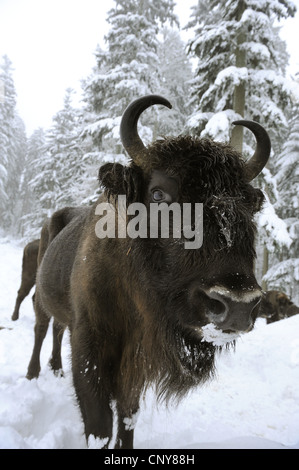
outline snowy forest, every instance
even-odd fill
[[[68,88],[65,92],[64,105],[53,118],[50,129],[37,128],[30,136],[26,135],[25,126],[17,111],[17,93],[13,78],[13,64],[8,56],[2,56],[0,67],[0,236],[21,239],[24,243],[39,237],[40,229],[47,217],[56,210],[68,205],[92,204],[100,193],[97,177],[99,167],[106,161],[126,161],[126,156],[120,143],[119,126],[123,111],[132,100],[143,95],[153,93],[167,97],[174,107],[171,111],[154,107],[143,114],[139,133],[147,144],[161,135],[174,135],[189,133],[218,141],[228,141],[246,156],[253,152],[255,142],[250,133],[239,126],[232,131],[234,120],[244,117],[261,123],[268,130],[272,143],[272,152],[268,165],[254,182],[266,194],[266,203],[256,222],[258,227],[256,275],[264,290],[274,289],[286,292],[295,303],[299,303],[299,100],[298,86],[299,73],[290,79],[286,72],[289,59],[285,42],[281,39],[279,21],[295,15],[296,9],[291,0],[195,0],[187,26],[181,25],[174,11],[174,0],[115,0],[115,6],[108,13],[109,31],[105,38],[105,48],[96,47],[94,68],[82,82],[82,104],[74,106],[74,90]],[[180,33],[182,27],[191,33],[191,39],[185,44]]]

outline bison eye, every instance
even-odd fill
[[[152,190],[152,198],[154,202],[168,201],[170,198],[170,196],[169,196],[161,190],[159,189],[156,189]]]

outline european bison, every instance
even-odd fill
[[[39,352],[52,315],[61,331],[69,326],[71,337],[73,382],[83,419],[86,438],[96,440],[101,447],[133,448],[134,416],[139,407],[140,396],[150,384],[155,384],[159,398],[180,397],[214,375],[214,355],[219,348],[212,342],[214,334],[223,332],[228,341],[232,341],[235,333],[252,330],[257,315],[262,292],[253,274],[255,225],[253,219],[264,199],[262,192],[249,184],[264,168],[270,153],[270,141],[267,133],[259,124],[249,121],[234,122],[250,129],[256,137],[256,151],[249,161],[244,162],[241,155],[229,145],[185,135],[160,139],[145,148],[137,132],[138,119],[143,111],[156,103],[172,108],[167,100],[155,94],[136,99],[124,112],[120,130],[122,142],[131,159],[129,166],[108,162],[99,169],[99,180],[105,192],[92,207],[85,208],[66,225],[49,244],[43,255],[37,276],[35,308],[36,313],[35,344],[27,375],[29,379],[39,376]],[[181,233],[152,235],[151,211],[157,209],[158,203],[164,211],[168,208],[170,221],[175,218],[170,209],[179,207],[190,215],[188,227],[184,218]],[[203,206],[203,244],[194,250],[185,244],[195,242],[199,225],[195,215],[200,202]],[[54,355],[61,357],[58,346]]]
[[[299,307],[296,306],[286,294],[280,291],[272,290],[265,292],[262,298],[260,312],[259,316],[266,318],[267,324],[272,323],[299,313]]]
[[[22,266],[21,285],[18,291],[14,311],[11,318],[14,321],[18,320],[19,316],[19,310],[21,304],[32,288],[34,286],[35,282],[37,266],[37,261],[39,245],[39,239],[38,239],[31,242],[26,245],[23,251]]]
[[[85,212],[85,207],[67,207],[54,213],[51,218],[46,221],[42,228],[37,259],[37,267],[40,266],[43,256],[48,246],[57,235],[72,219]],[[64,329],[54,316],[53,327],[53,346],[51,358],[49,364],[56,375],[63,375],[62,371],[61,352],[61,345]],[[32,367],[39,372],[40,368],[39,363],[39,358],[40,350],[45,334],[40,344],[36,342],[33,351],[33,356],[36,362],[34,364],[32,359],[31,362],[31,367]],[[35,331],[38,327],[38,321],[35,327]],[[34,295],[34,307],[35,305],[35,294]],[[28,378],[33,378],[28,375],[27,375]],[[38,334],[36,330],[36,338]],[[38,315],[36,310],[35,308],[36,315]],[[47,327],[45,333],[46,334],[48,326]]]

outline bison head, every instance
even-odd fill
[[[121,140],[132,161],[129,167],[108,163],[100,169],[99,177],[108,195],[116,199],[119,194],[126,194],[128,203],[139,202],[147,206],[164,202],[169,205],[175,202],[182,207],[186,203],[203,203],[203,242],[201,248],[188,250],[184,248],[183,238],[139,238],[127,241],[127,257],[132,269],[131,290],[140,311],[151,311],[146,320],[149,331],[155,331],[157,335],[172,335],[173,342],[178,338],[193,352],[204,337],[205,325],[213,324],[217,330],[228,334],[252,329],[258,311],[262,292],[253,274],[255,225],[253,216],[261,207],[264,197],[261,191],[252,187],[249,182],[261,172],[267,161],[270,153],[270,140],[265,130],[259,124],[249,121],[238,121],[233,124],[245,126],[254,133],[257,143],[255,154],[245,163],[241,155],[229,145],[195,137],[182,135],[178,137],[159,139],[146,148],[138,135],[137,124],[141,113],[152,104],[161,104],[171,108],[170,103],[162,97],[151,95],[136,100],[126,109],[121,122]]]

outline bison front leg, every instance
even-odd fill
[[[90,446],[94,445],[99,448],[108,448],[112,438],[113,428],[113,413],[111,406],[109,391],[107,389],[107,383],[100,377],[98,377],[96,367],[92,362],[87,359],[86,351],[79,350],[78,345],[75,348],[72,344],[72,362],[73,382],[81,413],[84,425],[84,430],[87,442]]]
[[[35,303],[36,321],[34,329],[35,337],[34,345],[32,355],[30,360],[26,377],[30,380],[39,376],[40,368],[40,353],[43,342],[47,332],[50,319],[42,310],[37,303]]]
[[[128,414],[123,413],[120,406],[117,407],[118,427],[118,431],[115,446],[115,448],[124,449],[133,449],[134,431],[138,411],[138,407],[136,405],[136,412]]]
[[[55,375],[61,375],[63,376],[62,368],[61,351],[62,340],[65,328],[65,327],[60,324],[55,320],[54,319],[53,326],[53,346],[51,358],[49,362],[49,364]]]

